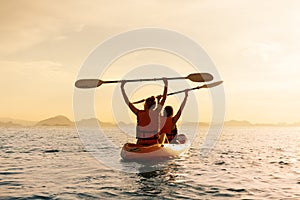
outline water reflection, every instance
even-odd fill
[[[174,160],[170,161],[168,161],[158,166],[156,165],[145,165],[139,168],[140,173],[137,173],[137,177],[136,182],[139,186],[139,190],[146,195],[168,194],[169,193],[176,188],[172,188],[178,180],[176,179],[180,179],[179,173],[182,166],[179,164]]]

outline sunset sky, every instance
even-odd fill
[[[97,45],[116,34],[134,29],[146,27],[156,27],[174,30],[191,38],[203,47],[215,64],[224,83],[226,98],[226,119],[247,120],[254,123],[264,123],[293,122],[300,121],[300,55],[300,2],[296,0],[277,0],[271,1],[251,0],[217,0],[185,1],[175,0],[153,1],[81,1],[71,0],[67,1],[33,0],[21,1],[1,1],[0,12],[0,83],[1,87],[0,110],[0,117],[8,117],[27,120],[38,120],[61,114],[73,120],[72,101],[75,80],[82,64],[89,54]],[[107,73],[106,79],[120,79],[132,65],[140,65],[151,62],[172,65],[177,72],[185,76],[192,72],[179,57],[161,52],[143,51],[120,59],[112,64],[123,68]],[[113,92],[120,89],[118,84],[97,89],[96,99],[102,98],[101,103],[96,104],[97,113],[102,121],[114,121],[110,110]],[[210,120],[209,94],[205,91],[198,91],[193,94],[202,100],[203,111],[201,120],[206,121]],[[175,96],[169,103],[177,105]],[[187,112],[192,112],[192,105],[188,105]],[[142,95],[131,98],[138,99]],[[162,90],[158,86],[157,91]]]

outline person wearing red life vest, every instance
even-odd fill
[[[184,108],[187,100],[188,94],[188,90],[185,90],[185,96],[183,101],[178,111],[174,117],[173,116],[173,108],[170,106],[166,106],[163,113],[163,116],[160,117],[160,128],[161,126],[160,133],[160,143],[164,143],[165,138],[164,133],[170,143],[176,143],[176,137],[178,133],[176,124],[181,115],[182,111]]]
[[[159,102],[157,106],[156,105],[155,97],[154,96],[147,98],[144,105],[144,109],[142,110],[137,109],[129,100],[126,93],[124,88],[126,81],[122,81],[121,84],[121,88],[122,94],[126,104],[128,105],[130,109],[137,117],[137,123],[136,132],[137,144],[146,145],[158,144],[157,143],[159,127],[159,121],[160,113],[164,104],[166,100],[167,94],[168,82],[166,78],[163,78],[164,84],[164,89],[161,101]]]

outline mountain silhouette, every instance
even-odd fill
[[[0,127],[22,127],[22,125],[14,123],[10,121],[8,122],[0,122]]]
[[[38,122],[35,126],[73,126],[74,124],[73,122],[66,117],[62,115],[57,115],[59,116],[52,117]]]

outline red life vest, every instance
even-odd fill
[[[177,130],[176,123],[174,126],[173,122],[173,118],[171,117],[163,117],[163,115],[160,119],[160,127],[163,127],[160,129],[160,133],[166,133],[167,137],[170,143],[172,141],[177,134]]]
[[[167,133],[165,134],[171,133],[172,128],[173,124],[172,121],[172,117],[161,117],[160,120],[160,127],[163,127],[160,130],[161,133]]]
[[[153,110],[139,110],[137,116],[137,122],[136,137],[138,140],[138,144],[148,145],[155,144],[157,143],[158,135],[158,118],[159,114],[157,111]]]

